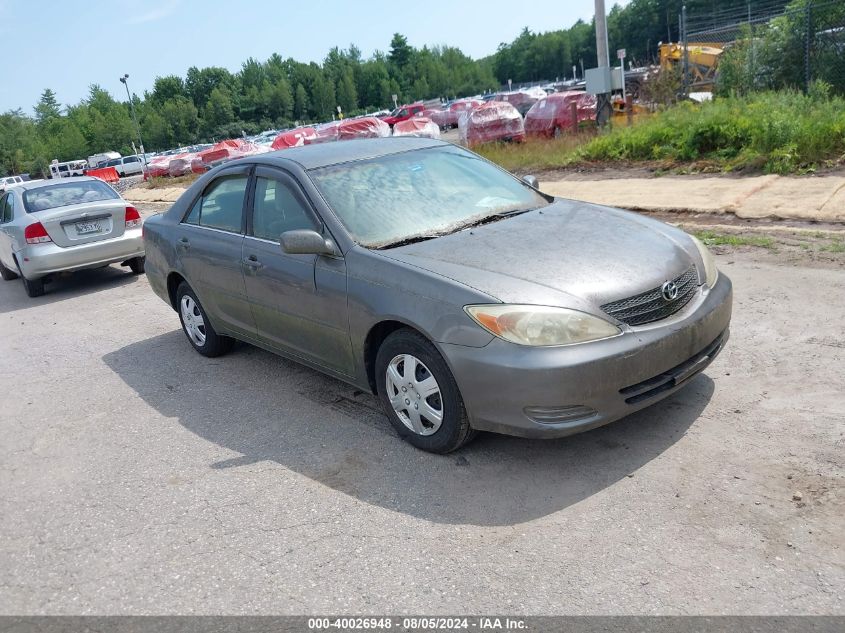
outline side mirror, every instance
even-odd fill
[[[304,229],[299,230],[294,230],[283,232],[280,238],[280,243],[282,251],[287,254],[305,254],[328,255],[332,256],[337,255],[337,250],[332,240],[326,238],[314,230]]]
[[[522,179],[526,184],[535,189],[539,190],[539,181],[535,176],[531,175],[525,175]]]

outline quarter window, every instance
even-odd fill
[[[231,232],[240,233],[242,229],[242,212],[248,177],[244,176],[224,177],[214,182],[195,203],[185,221],[187,223]]]
[[[287,184],[275,179],[259,177],[256,180],[254,209],[253,216],[253,236],[264,239],[278,241],[281,234],[287,231],[301,229],[317,229],[316,225],[302,203],[300,198]]]

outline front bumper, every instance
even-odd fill
[[[728,338],[732,304],[732,283],[721,273],[715,287],[709,290],[699,288],[698,295],[681,312],[661,322],[633,328],[614,338],[571,346],[536,348],[515,345],[497,338],[481,349],[447,344],[440,345],[458,384],[473,428],[524,437],[547,438],[562,437],[594,428],[619,419],[671,395],[707,366],[722,349]]]
[[[126,230],[122,236],[68,247],[61,247],[51,242],[26,246],[15,254],[21,271],[26,278],[32,280],[40,278],[52,273],[73,271],[97,267],[123,261],[145,255],[141,228]]]

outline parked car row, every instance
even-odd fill
[[[440,130],[458,127],[460,141],[469,146],[496,141],[522,142],[526,135],[557,136],[572,129],[572,111],[569,104],[575,102],[577,106],[577,121],[581,123],[595,118],[595,98],[581,91],[549,93],[541,87],[493,94],[486,100],[475,98],[458,99],[438,109],[428,108],[421,102],[401,106],[384,116],[364,116],[337,120],[322,124],[300,127],[275,133],[268,131],[249,139],[229,139],[216,144],[165,152],[149,160],[147,174],[152,177],[173,176],[204,172],[215,166],[235,159],[271,151],[327,142],[366,138],[383,138],[391,135],[439,138]]]

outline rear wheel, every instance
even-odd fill
[[[42,278],[35,280],[28,280],[22,274],[21,277],[26,292],[29,297],[38,297],[45,294],[45,288],[44,279]]]
[[[391,334],[384,342],[378,351],[375,370],[379,396],[386,414],[399,435],[417,448],[435,453],[446,453],[456,450],[471,440],[474,436],[458,387],[447,365],[435,347],[419,333],[409,329],[402,329]]]
[[[0,261],[0,276],[4,280],[8,281],[13,280],[18,278],[18,274],[11,270],[7,268]]]
[[[228,337],[218,335],[212,326],[198,299],[188,284],[183,282],[177,289],[177,309],[185,333],[193,347],[201,354],[208,357],[214,357],[222,355],[231,350],[235,340]]]
[[[145,257],[141,256],[130,259],[127,264],[133,274],[138,275],[143,274],[145,270]]]

